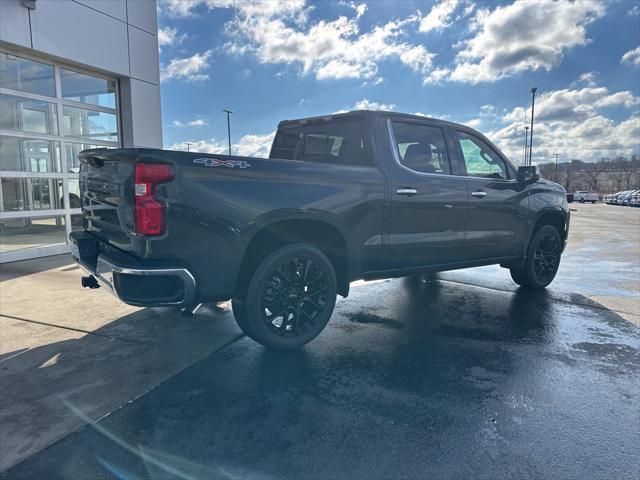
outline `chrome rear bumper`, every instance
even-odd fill
[[[101,285],[107,287],[117,298],[130,305],[147,307],[154,306],[170,306],[185,307],[193,304],[196,293],[196,280],[187,268],[155,268],[130,264],[124,261],[115,259],[98,252],[99,248],[93,248],[78,244],[86,242],[99,242],[95,239],[71,233],[70,240],[72,255],[77,264],[96,278]],[[86,253],[95,251],[95,255]]]

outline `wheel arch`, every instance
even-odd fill
[[[255,221],[252,230],[246,237],[235,287],[235,292],[240,292],[245,288],[250,276],[262,259],[278,248],[291,243],[306,243],[314,246],[322,251],[330,260],[335,270],[339,294],[346,297],[349,291],[353,260],[347,234],[335,219],[329,219],[325,215],[308,212],[298,212],[294,215],[281,213]]]

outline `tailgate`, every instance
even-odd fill
[[[85,222],[85,228],[105,241],[125,250],[132,250],[135,233],[134,176],[134,164],[135,156],[131,155],[130,151],[99,149],[92,149],[81,152],[79,156],[81,162],[80,171],[80,189],[82,201],[82,211]]]

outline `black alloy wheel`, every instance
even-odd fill
[[[233,311],[239,326],[247,335],[265,346],[280,349],[298,348],[316,337],[327,323],[334,309],[336,297],[336,276],[331,262],[320,250],[308,244],[292,244],[281,248],[272,253],[259,265],[249,283],[244,295],[233,300]]]
[[[261,311],[263,319],[273,333],[282,336],[295,336],[300,335],[312,328],[327,304],[327,277],[322,269],[312,257],[298,256],[292,258],[288,258],[273,270],[263,289],[261,299]]]
[[[558,229],[551,225],[543,225],[533,236],[529,244],[526,261],[521,268],[511,268],[511,276],[515,283],[527,289],[542,289],[548,286],[554,279],[559,267],[562,251],[562,240]]]
[[[559,266],[561,251],[560,241],[557,234],[552,231],[547,231],[539,240],[534,252],[533,261],[533,273],[537,282],[541,284],[550,284],[554,277]]]

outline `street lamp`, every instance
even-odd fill
[[[228,134],[228,154],[231,155],[231,145],[230,126],[230,116],[233,112],[233,111],[226,109],[221,110],[226,113],[227,118]]]
[[[558,158],[560,154],[558,153],[554,153],[556,154],[552,154],[556,156],[555,161],[555,180],[557,184],[559,178],[558,175]]]
[[[529,148],[529,162],[528,164],[530,165],[532,161],[532,154],[533,134],[534,116],[535,94],[537,90],[537,87],[533,87],[531,88],[532,98],[532,102],[531,125],[530,129]]]
[[[527,166],[527,154],[528,140],[528,136],[529,126],[525,126],[524,150],[523,153],[524,160],[523,161],[523,165]]]
[[[186,142],[187,150],[187,152],[190,152],[190,148],[191,144],[190,142]]]

